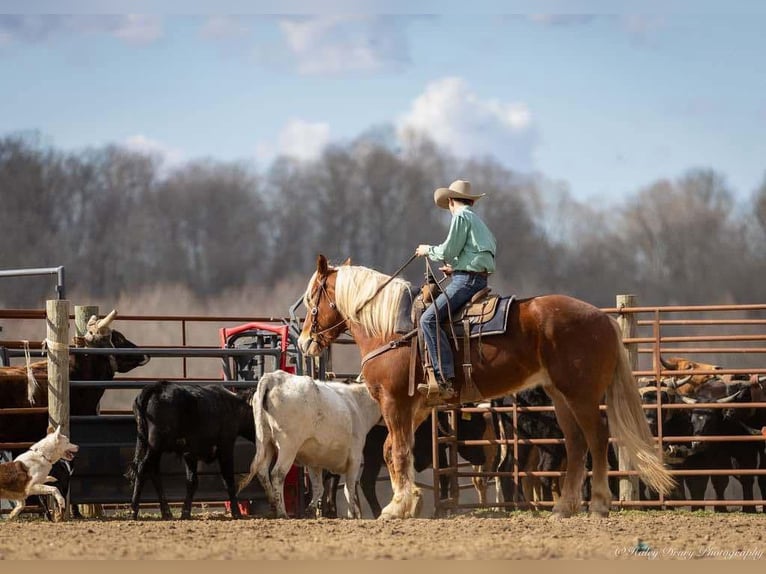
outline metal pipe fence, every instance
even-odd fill
[[[757,344],[766,341],[766,334],[758,332],[766,323],[766,317],[752,318],[753,314],[766,315],[766,305],[729,305],[607,308],[605,312],[628,314],[642,317],[635,322],[641,332],[637,336],[623,338],[624,344],[638,354],[639,359],[651,358],[651,366],[640,366],[633,371],[635,377],[655,377],[655,386],[660,390],[660,382],[664,377],[693,375],[712,376],[730,375],[749,376],[766,374],[765,346]],[[434,459],[434,477],[447,474],[456,479],[479,477],[490,479],[498,477],[512,480],[516,486],[514,500],[486,503],[491,507],[516,509],[553,507],[554,501],[524,501],[519,498],[522,480],[533,478],[555,478],[562,480],[566,473],[560,470],[539,471],[522,469],[518,467],[519,446],[562,445],[565,439],[550,438],[520,437],[517,432],[519,415],[525,413],[555,411],[552,406],[527,407],[515,404],[502,407],[463,407],[455,410],[451,419],[459,425],[460,413],[491,413],[495,416],[506,416],[512,421],[513,435],[505,439],[456,441],[455,435],[434,439],[456,451],[458,446],[497,446],[506,445],[514,460],[513,470],[488,472],[461,469],[454,465],[438,469],[438,458]],[[766,409],[766,402],[733,403],[666,403],[658,391],[657,404],[642,405],[645,411],[656,410],[658,431],[654,437],[657,445],[697,442],[710,444],[735,443],[765,443],[766,427],[760,435],[666,436],[662,414],[668,411],[703,409]],[[761,492],[761,497],[746,501],[738,497],[727,500],[694,499],[670,500],[661,495],[655,500],[613,499],[615,508],[670,507],[762,507],[766,513],[766,492]],[[756,468],[703,468],[687,469],[671,468],[670,473],[677,478],[695,476],[766,477],[766,450],[761,448]],[[715,362],[734,365],[711,369],[674,370],[663,366],[659,357],[679,356],[696,359],[695,355],[716,356]],[[439,500],[438,492],[434,497],[438,513],[467,509],[481,508],[479,504],[458,501],[453,498]],[[609,477],[638,476],[636,470],[611,470],[607,473]],[[709,314],[731,313],[748,316],[713,318]],[[743,367],[737,364],[752,355],[758,359],[748,361],[752,366]],[[453,411],[447,407],[436,407],[433,411]],[[685,314],[685,318],[669,317],[674,314]],[[720,332],[738,328],[738,333]],[[705,330],[715,330],[710,333],[700,333]],[[709,364],[709,359],[697,359]]]

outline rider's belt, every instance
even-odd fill
[[[485,278],[489,277],[489,273],[485,271],[479,272],[471,271],[459,270],[461,271],[456,271],[453,273],[460,274],[464,274],[472,276],[479,276]]]

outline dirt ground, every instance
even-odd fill
[[[596,519],[583,515],[564,520],[551,520],[548,512],[484,512],[443,519],[422,519],[401,521],[349,520],[285,520],[249,518],[234,522],[219,511],[197,515],[191,520],[165,522],[149,517],[137,522],[121,517],[50,523],[39,517],[24,516],[17,522],[0,521],[0,559],[332,559],[681,559],[766,559],[766,514],[754,515],[648,511],[614,512],[608,519]]]

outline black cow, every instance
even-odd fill
[[[517,449],[517,459],[513,457],[512,445],[508,445],[508,452],[501,460],[499,470],[506,472],[513,472],[515,465],[522,472],[554,472],[564,470],[566,461],[566,449],[564,443],[544,444],[528,444],[520,442]],[[555,501],[561,490],[561,479],[557,477],[545,476],[541,477],[527,477],[521,481],[521,488],[509,477],[501,478],[504,501],[513,501],[517,490],[520,503],[531,502],[535,496],[542,501]],[[563,433],[553,411],[518,411],[517,416],[517,434],[519,439],[563,439]],[[506,398],[523,407],[552,406],[552,401],[543,388],[539,386],[518,391],[514,396]],[[498,421],[506,427],[504,433],[508,439],[512,439],[514,431],[511,413],[502,413]],[[617,469],[617,458],[611,443],[608,452],[608,461],[610,469]],[[583,484],[584,499],[590,499],[590,478],[586,478]],[[609,481],[611,492],[616,492],[617,480],[610,476]],[[586,468],[591,469],[590,454],[589,453]]]
[[[374,517],[381,515],[381,507],[377,498],[376,487],[377,479],[384,462],[384,444],[389,432],[385,426],[379,425],[374,427],[368,432],[363,453],[364,459],[360,485]],[[414,467],[416,472],[421,472],[432,466],[433,459],[432,420],[430,415],[416,430],[413,449]],[[463,413],[457,424],[457,437],[459,441],[474,440],[482,440],[494,435],[494,429],[488,422],[489,415],[482,413]],[[495,446],[476,446],[458,445],[458,454],[472,465],[487,469],[493,466],[497,458]],[[325,506],[328,510],[324,516],[337,516],[335,502],[339,479],[338,475],[329,475],[325,490]],[[446,475],[440,475],[440,495],[443,500],[449,493],[450,478]],[[447,446],[443,444],[439,446],[439,468],[447,466]],[[486,495],[486,483],[475,478],[472,482],[482,498]],[[446,412],[439,412],[440,424],[443,429],[448,420]],[[440,435],[444,434],[440,428]]]
[[[724,428],[732,434],[741,434],[745,436],[761,436],[766,425],[766,408],[736,408],[724,409],[721,414]],[[735,468],[756,468],[754,458],[757,457],[757,469],[766,469],[766,450],[764,442],[740,442],[733,444],[734,448],[730,451]],[[741,383],[733,383],[728,386],[728,393],[735,393],[733,402],[742,403],[760,403],[765,401],[764,385],[766,381],[763,377],[754,377],[755,380]],[[753,500],[754,476],[736,475],[742,486],[744,500]],[[757,479],[762,498],[766,496],[766,475],[758,475]],[[755,512],[755,506],[744,506],[742,512]],[[766,504],[762,511],[766,513]]]
[[[691,452],[683,462],[682,468],[693,469],[733,469],[733,457],[739,458],[740,450],[737,443],[726,443],[703,441],[692,441]],[[731,425],[724,422],[722,409],[696,407],[690,412],[691,436],[702,437],[729,434],[744,434],[741,432],[735,432]],[[734,399],[735,395],[729,395],[727,385],[721,378],[711,377],[695,389],[692,396],[681,395],[681,399],[688,404],[709,403],[728,403]],[[715,492],[716,500],[725,500],[725,491],[729,482],[729,476],[709,475],[685,477],[685,482],[692,499],[704,501],[708,480],[712,483]],[[727,512],[726,506],[716,506],[714,510],[718,512]],[[691,510],[702,510],[705,505],[694,505]]]
[[[500,463],[500,471],[512,472],[516,463],[520,471],[558,471],[562,469],[566,455],[564,444],[551,444],[535,445],[519,443],[517,449],[517,458],[513,456],[513,446],[509,444],[507,454]],[[562,439],[563,434],[553,411],[518,411],[517,416],[517,433],[519,439]],[[545,502],[553,500],[554,491],[560,491],[557,477],[526,478],[522,480],[522,489],[509,477],[501,477],[501,483],[505,502],[513,501],[517,489],[522,503],[533,497],[533,493],[538,490],[538,497]],[[552,406],[552,401],[542,387],[536,387],[523,390],[515,394],[513,399],[518,406],[527,407]],[[511,413],[503,413],[499,420],[504,425],[507,438],[512,438],[514,433],[512,417]]]
[[[172,515],[163,491],[160,470],[160,460],[163,452],[174,452],[183,458],[186,469],[186,494],[181,519],[190,518],[192,501],[198,483],[197,466],[199,459],[209,463],[217,459],[228,493],[232,516],[240,519],[241,513],[237,501],[234,473],[234,449],[236,438],[240,436],[255,442],[254,418],[250,402],[254,390],[235,393],[218,386],[201,386],[160,381],[144,388],[134,401],[133,410],[137,425],[137,438],[134,460],[125,476],[133,482],[132,508],[134,520],[138,518],[141,492],[147,476],[151,479],[159,498],[162,519],[171,519]]]
[[[662,431],[663,437],[692,436],[691,412],[685,409],[662,409]],[[691,443],[670,442],[664,449],[664,461],[671,470],[679,470],[690,469],[702,462],[702,457],[695,457],[689,458],[692,452]],[[671,500],[685,500],[684,484],[688,486],[690,490],[697,492],[701,487],[703,494],[708,480],[708,476],[676,476],[677,484],[674,490],[667,498]],[[642,385],[639,389],[643,404],[656,406],[658,395],[656,379],[650,378],[644,378],[638,381]],[[674,387],[662,383],[659,390],[662,405],[676,404],[681,402],[679,396]],[[657,408],[643,409],[650,429],[653,436],[658,436],[659,428],[659,420]],[[639,480],[639,500],[658,500],[658,495]],[[716,477],[715,482],[722,482],[721,477]]]

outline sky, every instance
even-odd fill
[[[57,149],[74,150],[111,143],[162,154],[168,167],[199,158],[244,161],[264,170],[279,153],[310,161],[330,142],[346,143],[372,129],[389,126],[397,136],[414,127],[460,157],[492,155],[509,168],[567,183],[574,197],[584,200],[619,200],[662,178],[677,178],[690,168],[712,168],[722,173],[738,198],[745,199],[765,180],[766,154],[766,12],[676,11],[670,1],[643,13],[588,11],[592,4],[567,3],[569,9],[535,12],[544,2],[509,11],[509,3],[477,4],[474,13],[456,12],[423,4],[423,13],[394,8],[363,13],[337,3],[322,11],[288,2],[275,13],[251,13],[236,4],[218,2],[220,14],[188,1],[185,15],[171,2],[161,3],[18,2],[5,0],[0,11],[0,136],[36,129]]]

